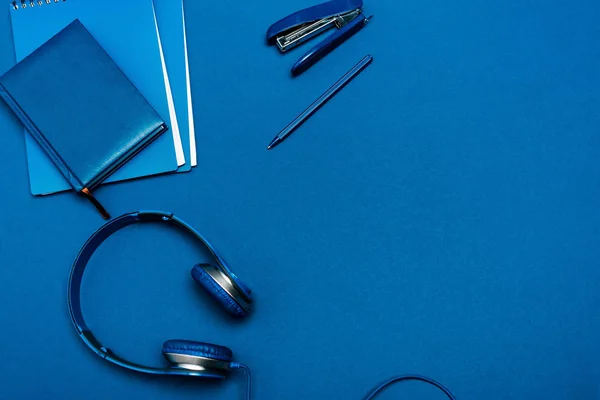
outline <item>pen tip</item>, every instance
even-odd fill
[[[279,137],[277,137],[268,145],[267,150],[269,150],[275,147],[281,140]]]

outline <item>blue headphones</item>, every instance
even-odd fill
[[[245,317],[251,309],[252,301],[251,290],[240,281],[214,249],[200,234],[187,224],[172,214],[158,211],[141,211],[123,215],[107,223],[90,237],[78,254],[71,270],[68,287],[68,303],[72,321],[80,337],[91,350],[105,360],[128,369],[149,374],[190,376],[214,379],[223,379],[231,369],[242,368],[248,370],[246,366],[233,361],[233,352],[227,347],[208,343],[184,340],[167,340],[162,347],[163,354],[170,364],[168,367],[152,367],[140,365],[129,361],[115,354],[98,340],[87,326],[82,313],[80,296],[82,279],[87,264],[94,252],[110,235],[127,226],[142,222],[161,222],[181,228],[199,241],[211,253],[215,264],[199,264],[192,267],[191,275],[204,289],[234,317]]]
[[[88,262],[95,251],[110,235],[127,226],[142,222],[164,222],[184,230],[198,240],[212,254],[215,264],[199,264],[192,267],[191,275],[211,296],[233,316],[244,317],[250,312],[252,303],[251,290],[240,281],[206,239],[190,226],[172,214],[159,211],[140,211],[123,215],[107,223],[92,235],[79,252],[71,270],[68,286],[68,304],[72,321],[78,334],[87,346],[97,355],[110,362],[130,370],[149,374],[189,376],[212,379],[224,379],[231,369],[244,369],[247,373],[247,385],[246,398],[250,399],[251,380],[249,367],[233,361],[233,352],[227,347],[208,343],[185,340],[168,340],[163,344],[162,353],[171,365],[167,367],[152,367],[136,364],[116,355],[108,348],[102,345],[87,326],[82,314],[80,292],[83,275]],[[451,400],[456,400],[450,391],[438,382],[426,377],[415,375],[404,375],[387,380],[370,392],[365,400],[370,400],[393,383],[408,380],[422,381],[438,388]]]

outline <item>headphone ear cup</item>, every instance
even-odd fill
[[[232,351],[226,347],[203,342],[199,342],[184,340],[167,340],[162,347],[162,352],[165,357],[173,366],[173,367],[192,371],[197,371],[207,377],[222,379],[231,368],[231,364],[233,357]]]
[[[226,362],[231,362],[233,358],[233,354],[232,350],[224,346],[221,346],[204,342],[200,342],[185,340],[168,340],[163,343],[162,351],[164,355],[170,354],[189,355],[187,356],[208,358]]]
[[[230,273],[231,278],[235,281],[242,291],[245,296],[250,300],[252,300],[252,290],[234,274]]]
[[[203,265],[195,265],[192,269],[191,274],[194,280],[200,284],[211,296],[216,301],[224,307],[232,316],[243,317],[247,315],[247,312],[213,279],[203,267]]]

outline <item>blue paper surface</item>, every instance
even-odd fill
[[[171,130],[149,146],[104,182],[114,182],[144,176],[175,171],[178,166],[172,133],[173,124],[170,118],[165,88],[151,0],[135,0],[126,2],[69,0],[65,2],[47,4],[11,11],[16,56],[18,61],[25,57],[76,18],[82,22],[169,125]],[[34,194],[46,194],[67,190],[71,187],[30,135],[25,134],[31,191]],[[119,13],[111,13],[112,9],[118,9]]]
[[[153,0],[159,29],[161,42],[172,91],[173,99],[177,116],[178,125],[186,161],[185,165],[179,167],[178,172],[189,171],[195,164],[195,144],[194,138],[190,139],[190,134],[194,135],[193,118],[190,125],[190,116],[188,112],[188,98],[186,70],[186,64],[184,34],[184,24],[181,6],[171,0]]]
[[[211,241],[239,277],[253,289],[255,308],[245,321],[231,320],[190,278],[191,267],[208,259],[180,234],[158,226],[130,227],[108,240],[93,257],[83,282],[82,299],[86,321],[102,343],[133,361],[164,366],[160,350],[163,340],[180,338],[207,341],[231,347],[237,360],[252,367],[254,400],[362,400],[371,387],[395,374],[416,373],[431,376],[448,386],[460,400],[598,399],[600,371],[600,112],[600,3],[594,1],[538,3],[509,0],[503,2],[378,0],[365,2],[364,13],[376,15],[368,26],[297,79],[290,78],[290,67],[313,43],[284,55],[265,44],[266,28],[281,17],[316,3],[305,0],[246,2],[227,0],[216,2],[185,1],[185,9],[201,173],[181,174],[106,186],[105,205],[115,215],[140,209],[161,209],[177,214]],[[235,373],[221,383],[138,375],[112,366],[90,352],[75,333],[67,309],[66,288],[69,269],[81,246],[103,222],[85,200],[72,196],[37,198],[28,194],[22,129],[6,107],[0,104],[0,157],[11,169],[0,175],[3,211],[0,215],[0,312],[2,353],[0,399],[121,399],[242,400],[245,376]],[[368,52],[375,61],[276,149],[267,152],[266,145],[286,125]],[[442,394],[417,382],[395,385],[375,400],[445,400]],[[8,9],[0,15],[0,68],[7,66],[12,47]]]

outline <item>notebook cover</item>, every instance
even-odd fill
[[[70,0],[38,6],[37,1],[32,8],[28,1],[25,9],[11,10],[11,17],[16,57],[20,61],[77,18],[81,21],[170,127],[170,132],[159,137],[139,154],[108,178],[105,183],[114,182],[176,171],[179,165],[176,142],[180,139],[172,121],[165,83],[168,77],[162,67],[151,0],[130,0],[126,2],[114,0],[92,1]],[[37,195],[49,194],[67,190],[71,187],[30,134],[25,135],[31,192]]]
[[[0,78],[0,95],[6,102],[74,189],[80,191],[84,188],[92,189],[152,141],[167,130],[167,125],[163,120],[82,24],[76,20],[10,70]]]

